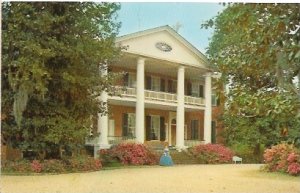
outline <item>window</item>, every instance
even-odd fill
[[[128,87],[133,88],[137,87],[136,86],[136,75],[132,73],[129,73],[128,80]]]
[[[191,130],[191,139],[194,140],[198,140],[199,138],[198,132],[199,128],[199,121],[197,120],[191,120],[191,128],[190,126]]]
[[[156,140],[160,139],[160,116],[151,116],[151,140]]]
[[[212,101],[212,106],[217,106],[217,97],[215,93],[212,93],[212,97],[211,101],[212,99],[211,103]]]
[[[191,96],[195,97],[199,97],[199,84],[197,83],[192,83],[192,89]]]
[[[151,90],[154,91],[160,91],[160,86],[161,82],[159,77],[151,77]]]
[[[133,113],[124,113],[123,116],[123,123],[122,136],[130,137],[134,137],[135,135],[135,114]]]
[[[128,136],[135,136],[135,114],[133,113],[129,113],[128,116]]]

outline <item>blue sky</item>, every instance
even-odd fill
[[[130,3],[121,2],[121,10],[119,10],[119,16],[118,20],[122,22],[122,24],[119,35],[123,35],[147,29],[165,25],[174,26],[178,21],[182,26],[179,30],[179,34],[183,36],[187,40],[191,43],[202,52],[204,53],[206,48],[208,47],[209,39],[212,35],[212,30],[201,29],[201,24],[205,21],[217,15],[218,12],[225,8],[217,3],[188,3],[178,2],[170,3],[172,2],[164,3],[145,3],[147,2],[139,3],[134,2]]]

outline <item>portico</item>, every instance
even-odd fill
[[[100,100],[114,109],[122,109],[120,110],[113,110],[111,114],[98,117],[98,129],[100,136],[97,142],[101,149],[109,147],[112,137],[109,133],[124,139],[130,135],[131,139],[138,143],[143,143],[150,140],[156,140],[163,141],[170,145],[175,145],[178,150],[186,148],[186,139],[188,135],[193,135],[195,139],[203,133],[203,139],[205,143],[211,143],[211,123],[212,119],[211,96],[211,71],[204,55],[197,50],[168,26],[120,37],[116,43],[122,46],[127,44],[128,48],[124,53],[122,60],[108,66],[114,71],[124,71],[128,72],[123,81],[123,86],[126,85],[126,90],[120,91],[121,96],[109,96],[103,91]],[[198,115],[191,119],[190,112]],[[146,44],[155,46],[148,48],[143,46]],[[197,140],[201,141],[200,136]],[[101,73],[105,75],[106,71]]]

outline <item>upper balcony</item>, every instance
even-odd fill
[[[177,94],[165,92],[155,91],[149,90],[145,90],[144,93],[145,96],[145,100],[153,101],[157,101],[171,103],[177,103]],[[120,86],[116,86],[117,88],[117,93],[115,94],[128,98],[136,98],[136,88],[124,87]],[[205,104],[205,99],[202,97],[185,96],[185,104],[188,105],[204,106]]]

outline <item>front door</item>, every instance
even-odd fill
[[[176,125],[172,124],[171,127],[171,145],[174,146],[176,145]]]

